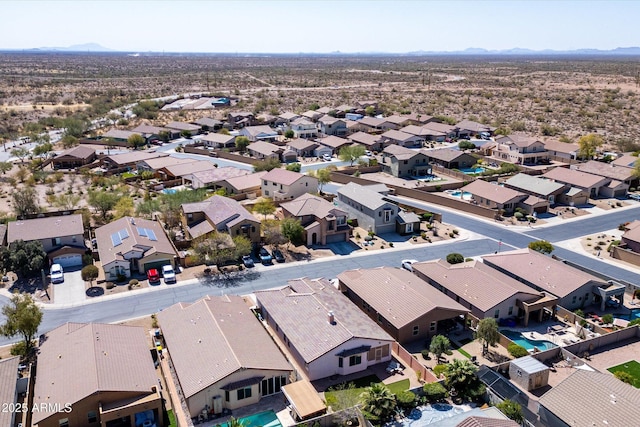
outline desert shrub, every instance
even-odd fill
[[[112,289],[116,286],[115,283],[111,282],[107,282],[106,285],[106,289]]]
[[[129,285],[132,287],[134,287],[138,285],[138,283],[139,283],[137,279],[132,279],[129,281]]]
[[[407,408],[411,408],[415,406],[416,398],[416,394],[408,390],[404,390],[396,394],[396,399],[400,407]]]
[[[464,261],[464,257],[462,254],[456,253],[451,253],[446,256],[446,261],[450,264],[454,264],[463,263]]]
[[[425,396],[429,402],[435,402],[444,399],[447,395],[447,391],[443,385],[439,382],[432,383],[428,383],[423,386],[423,389]]]
[[[507,351],[508,350],[509,354],[515,358],[518,358],[523,357],[528,355],[528,351],[523,347],[515,343],[514,343],[509,344]]]

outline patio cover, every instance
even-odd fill
[[[326,406],[310,382],[303,380],[288,384],[282,387],[282,391],[289,402],[293,410],[299,419],[303,420],[324,414],[326,411]]]

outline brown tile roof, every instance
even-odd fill
[[[402,142],[415,138],[417,136],[412,134],[403,132],[398,130],[388,130],[381,135],[385,138],[386,138],[397,141],[401,141]]]
[[[157,317],[172,361],[183,392],[187,398],[210,386],[223,380],[231,374],[243,369],[266,369],[292,371],[291,367],[269,335],[241,297],[232,295],[219,296],[207,296],[192,304],[178,303],[158,313]]]
[[[152,394],[152,387],[158,387],[158,379],[150,353],[144,329],[140,327],[92,323],[68,323],[46,333],[46,339],[39,348],[38,363],[39,368],[34,394],[34,404],[57,403],[69,403],[73,405],[90,395],[103,392],[128,392],[140,395]],[[34,412],[34,424],[52,416],[49,412]]]
[[[520,424],[512,420],[508,419],[500,419],[477,416],[471,416],[458,424],[454,427],[520,427]]]
[[[622,237],[627,240],[634,242],[640,242],[640,220],[636,220],[626,225],[626,230]]]
[[[253,136],[258,136],[262,133],[269,135],[277,135],[277,131],[267,125],[258,125],[254,126],[248,126],[244,128],[243,129],[248,133]]]
[[[287,185],[291,185],[306,175],[300,173],[280,168],[275,168],[270,171],[262,177],[262,181],[267,181],[274,182],[280,184]]]
[[[422,127],[425,129],[438,132],[446,135],[447,134],[454,132],[455,128],[455,127],[447,124],[435,122],[431,122],[424,124]]]
[[[383,119],[388,122],[393,123],[400,126],[404,125],[411,120],[409,117],[403,116],[394,115],[386,117]]]
[[[515,133],[507,136],[496,138],[496,142],[502,144],[508,144],[510,143],[520,148],[526,148],[537,142],[542,142],[538,139],[524,134]]]
[[[162,132],[171,131],[171,129],[150,125],[145,124],[141,124],[132,130],[134,132],[144,134],[158,134]]]
[[[235,136],[231,135],[227,135],[220,133],[209,133],[207,134],[201,138],[201,140],[211,142],[215,144],[220,144],[225,145],[229,143],[235,139]]]
[[[82,215],[78,214],[73,215],[59,216],[12,221],[8,223],[7,238],[8,243],[18,240],[28,241],[78,235],[83,235],[84,229]],[[78,242],[80,246],[84,242]]]
[[[635,163],[638,162],[639,158],[638,156],[628,155],[625,154],[611,162],[613,165],[626,167],[633,168]]]
[[[561,167],[557,167],[542,175],[542,177],[554,180],[563,183],[582,188],[589,188],[599,184],[602,185],[608,179],[601,176]]]
[[[265,156],[270,156],[275,153],[279,153],[283,151],[283,147],[278,146],[274,144],[264,141],[257,141],[252,143],[247,146],[247,150],[254,151]]]
[[[424,154],[424,153],[394,144],[388,146],[383,149],[383,153],[390,155],[394,157],[399,160],[408,160],[419,154]]]
[[[132,131],[116,129],[112,129],[102,135],[102,138],[124,139],[126,140],[133,135],[141,135],[141,132]]]
[[[640,401],[640,390],[619,380],[609,373],[594,372],[583,370],[576,370],[571,375],[540,397],[539,403],[568,425],[579,426],[606,425],[610,427],[627,427],[636,423],[631,420],[637,420]]]
[[[424,152],[427,156],[433,158],[443,161],[450,162],[465,154],[464,152],[457,150],[449,148],[440,149],[425,151]]]
[[[552,151],[569,154],[576,153],[580,150],[579,145],[571,143],[565,143],[560,141],[554,140],[548,140],[543,142],[546,150],[548,151]]]
[[[332,135],[322,138],[318,138],[316,141],[321,144],[335,149],[339,148],[343,146],[352,143],[349,140]]]
[[[489,200],[499,204],[504,204],[519,198],[526,198],[526,194],[517,191],[500,185],[490,183],[481,179],[477,179],[464,187],[464,190],[475,196]]]
[[[178,130],[183,131],[198,132],[201,128],[201,126],[188,123],[184,122],[172,121],[165,126],[166,128]]]
[[[532,193],[546,197],[561,190],[566,187],[566,184],[556,182],[543,178],[522,173],[518,173],[505,181],[508,186],[512,186],[526,193]]]
[[[251,172],[247,170],[241,169],[235,167],[227,166],[229,167],[213,168],[195,172],[191,174],[194,178],[196,178],[205,184],[209,184],[236,177],[243,176],[251,174]]]
[[[18,373],[19,357],[12,357],[10,358],[0,360],[0,402],[4,405],[11,405],[17,401],[17,397],[16,386]],[[5,426],[11,426],[13,411],[6,410],[6,406],[4,410],[0,410],[0,425]]]
[[[348,139],[354,142],[369,146],[379,143],[381,140],[381,135],[374,135],[363,132],[356,132],[348,137]]]
[[[172,256],[176,256],[175,250],[159,222],[140,218],[124,217],[96,229],[95,234],[97,242],[99,255],[103,266],[111,261],[123,259],[122,254],[134,250],[143,252],[145,256],[155,253],[167,254]],[[152,230],[157,240],[152,240],[147,236],[141,236],[137,228]],[[114,246],[113,240],[112,236],[117,233],[123,234],[121,230],[125,230],[127,237],[119,239],[122,243],[118,245]]]
[[[573,292],[591,281],[606,285],[605,281],[533,250],[527,248],[518,250],[483,256],[485,263],[491,266],[496,266],[552,294],[561,298]]]
[[[223,123],[219,120],[212,118],[207,117],[203,117],[194,121],[194,123],[195,123],[202,126],[206,126],[212,128],[216,126],[221,126],[222,124]]]
[[[94,148],[83,145],[79,145],[64,151],[56,156],[57,157],[69,156],[81,159],[87,159],[95,154],[96,150]]]
[[[291,148],[298,150],[308,150],[315,149],[318,145],[318,143],[313,141],[301,138],[299,139],[295,139],[288,142],[287,145]]]
[[[140,162],[149,167],[151,170],[156,171],[165,167],[170,166],[193,163],[198,161],[190,158],[180,158],[169,156],[165,156],[163,157],[159,157],[153,158]]]
[[[341,121],[342,123],[345,120],[338,118],[327,115],[326,115],[317,120],[319,123],[323,123],[328,125],[336,123]]]
[[[357,122],[359,123],[366,126],[373,127],[378,127],[382,125],[382,124],[386,122],[386,120],[381,118],[365,116]]]
[[[170,165],[163,168],[172,175],[176,177],[180,177],[188,175],[194,172],[204,171],[208,170],[212,170],[216,168],[212,162],[204,160],[196,160],[189,163],[179,164]]]
[[[182,205],[182,209],[185,214],[190,213],[202,212],[215,227],[220,231],[226,231],[228,227],[232,227],[237,224],[245,220],[253,222],[259,225],[260,221],[253,216],[248,210],[237,201],[223,196],[215,195],[202,202],[190,203],[186,203]],[[191,234],[194,238],[199,236],[194,235],[192,230]]]
[[[486,312],[507,299],[520,293],[527,295],[533,300],[543,295],[541,293],[506,275],[478,261],[470,261],[452,265],[441,259],[434,261],[414,263],[413,269],[454,293],[482,311]]]
[[[465,130],[469,130],[473,132],[486,132],[493,131],[497,128],[469,120],[463,120],[458,122],[455,127],[459,129]]]
[[[318,218],[324,218],[331,215],[336,216],[346,216],[347,213],[338,209],[330,202],[318,196],[308,193],[302,195],[295,199],[289,202],[281,203],[280,207],[296,217],[312,215]]]
[[[609,164],[592,160],[584,163],[573,165],[570,168],[576,170],[622,181],[627,181],[633,178],[633,169],[623,166],[617,166],[613,164]]]
[[[301,116],[297,114],[292,112],[285,112],[281,114],[277,117],[284,119],[285,120],[293,120]]]
[[[140,151],[132,151],[127,153],[111,155],[104,157],[117,165],[122,165],[144,161],[155,158],[169,156],[169,154],[165,153],[150,152]]]
[[[378,267],[380,268],[349,270],[338,275],[338,279],[393,325],[397,328],[401,328],[430,312],[436,310],[444,310],[451,311],[451,317],[467,313],[467,309],[426,282],[406,270],[388,267]]]
[[[325,279],[314,279],[302,278],[289,281],[286,287],[274,290],[256,291],[255,295],[259,306],[264,307],[268,314],[286,335],[305,362],[310,363],[340,345],[354,338],[374,339],[384,341],[394,340],[372,320],[352,303],[349,299],[336,289]],[[334,312],[335,324],[330,324],[326,318],[329,311]]]
[[[257,188],[261,186],[262,177],[267,174],[267,171],[260,171],[248,175],[231,178],[225,180],[228,184],[240,192],[250,189]]]
[[[411,134],[417,136],[425,136],[432,135],[433,131],[428,130],[423,127],[414,125],[409,125],[400,129],[400,131]]]

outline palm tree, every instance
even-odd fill
[[[479,390],[480,382],[476,374],[478,369],[473,363],[466,359],[454,359],[452,362],[446,365],[445,373],[445,385],[451,390],[455,390],[459,397],[468,396],[472,397],[476,395]]]
[[[244,427],[244,422],[231,416],[227,422],[227,427]]]
[[[376,421],[380,424],[382,424],[388,420],[394,413],[396,408],[396,403],[395,396],[387,387],[380,383],[374,383],[369,387],[367,387],[363,393],[361,393],[360,398],[363,404],[363,409],[364,411],[372,421]]]

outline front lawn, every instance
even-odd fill
[[[640,388],[640,363],[634,360],[615,366],[611,367],[607,369],[609,372],[614,373],[620,371],[626,372],[633,377],[633,386],[636,388]]]
[[[376,375],[371,375],[350,382],[349,384],[343,384],[332,387],[325,392],[325,398],[327,406],[331,406],[334,411],[345,409],[359,403],[360,396],[371,383],[381,383]],[[409,389],[410,384],[409,379],[404,379],[397,382],[386,385],[393,394]],[[353,386],[348,385],[353,383]]]

